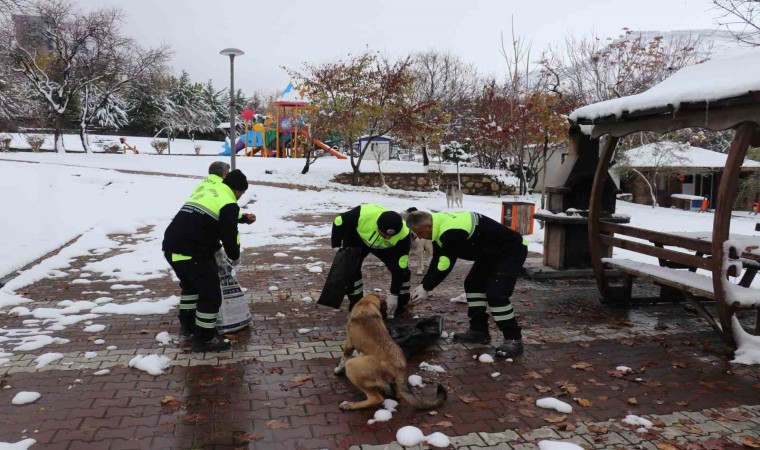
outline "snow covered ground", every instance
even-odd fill
[[[160,249],[164,230],[192,189],[205,174],[209,163],[220,158],[183,156],[28,153],[0,153],[0,188],[11,195],[4,196],[5,219],[0,224],[0,276],[10,273],[74,239],[72,244],[16,277],[0,290],[0,309],[22,305],[27,302],[18,292],[36,280],[65,274],[71,259],[90,254],[104,254],[118,248],[118,254],[87,266],[84,272],[108,277],[113,282],[112,289],[140,288],[140,282],[164,276],[168,268]],[[252,181],[273,181],[315,186],[323,190],[297,190],[266,186],[252,186],[240,201],[244,211],[256,213],[259,220],[253,225],[240,227],[245,260],[245,251],[271,245],[305,247],[330,233],[330,225],[294,227],[287,217],[298,214],[334,214],[362,203],[378,203],[399,211],[412,206],[434,210],[446,210],[445,194],[400,191],[378,188],[357,188],[328,181],[337,173],[349,170],[348,163],[334,158],[321,158],[308,175],[300,175],[302,160],[250,158],[240,158],[238,164]],[[618,202],[618,212],[631,216],[631,225],[663,231],[710,231],[714,215]],[[176,297],[126,305],[109,304],[107,296],[102,302],[75,302],[71,305],[60,305],[72,311],[54,313],[55,317],[45,317],[46,311],[16,310],[18,315],[31,315],[33,319],[54,319],[53,331],[80,321],[94,319],[100,313],[132,314],[168,310],[176,303]],[[502,200],[516,200],[512,196],[504,198],[465,196],[464,207],[499,220]],[[742,216],[732,220],[732,232],[753,235],[755,219]],[[543,252],[543,233],[536,223],[536,233],[528,237],[530,251]],[[114,233],[130,233],[142,240],[140,245],[125,245],[108,237]],[[617,249],[614,257],[653,262],[653,258]],[[418,163],[394,162],[402,170],[422,169]],[[31,338],[24,345],[37,348],[47,344]],[[540,202],[539,195],[519,199]],[[192,175],[199,178],[167,176],[163,174]],[[128,170],[147,173],[125,173],[115,169]],[[75,282],[88,283],[87,275]]]

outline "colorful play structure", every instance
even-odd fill
[[[235,144],[235,153],[244,150],[243,156],[253,156],[258,153],[264,157],[290,157],[295,158],[304,156],[311,140],[308,117],[314,110],[307,99],[303,90],[297,91],[290,83],[285,90],[274,104],[275,110],[274,114],[258,115],[250,110],[246,110],[241,113],[245,130]],[[339,140],[331,134],[331,139],[325,142],[314,138],[314,145],[340,159],[346,159],[345,155],[331,148]],[[229,143],[225,142],[223,146],[224,150],[218,156],[229,156],[232,150]]]

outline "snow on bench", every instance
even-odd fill
[[[624,259],[608,258],[603,258],[602,262],[608,267],[631,275],[644,277],[658,284],[664,285],[691,293],[693,295],[714,300],[713,281],[711,277],[688,271],[668,268]],[[729,304],[747,307],[760,306],[760,290],[744,287],[730,283],[726,283],[726,297]]]

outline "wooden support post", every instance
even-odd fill
[[[724,244],[729,238],[731,215],[737,189],[740,172],[749,144],[757,125],[752,122],[744,122],[738,126],[736,134],[731,144],[723,175],[721,180],[717,197],[719,201],[715,211],[712,238],[712,272],[713,286],[718,316],[724,339],[730,347],[736,348],[736,344],[733,335],[731,318],[734,312],[734,307],[727,301],[724,284],[728,282],[723,275],[724,249]]]
[[[602,246],[600,232],[600,221],[602,197],[608,175],[609,165],[619,138],[612,136],[608,136],[601,155],[598,161],[591,193],[591,198],[589,208],[589,221],[588,226],[590,255],[594,274],[602,299],[608,302],[613,299],[613,294],[606,275],[602,261]]]

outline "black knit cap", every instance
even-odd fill
[[[379,217],[377,221],[377,225],[379,230],[384,233],[392,236],[400,232],[403,226],[402,216],[398,213],[393,211],[384,211]]]
[[[222,182],[232,189],[244,192],[248,189],[248,182],[246,177],[240,169],[236,169],[229,172]]]

